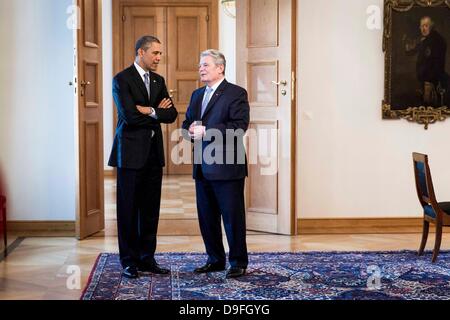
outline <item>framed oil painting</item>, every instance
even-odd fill
[[[426,130],[429,125],[438,121],[443,121],[450,116],[450,51],[447,47],[450,43],[450,0],[384,0],[384,23],[383,50],[385,54],[385,95],[382,108],[383,119],[404,119],[424,125]]]

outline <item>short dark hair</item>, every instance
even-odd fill
[[[138,56],[138,53],[139,49],[143,49],[144,51],[150,47],[154,42],[161,44],[160,40],[157,38],[153,36],[146,35],[137,40],[135,47],[135,55]]]

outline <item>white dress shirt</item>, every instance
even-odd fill
[[[209,101],[206,103],[210,103],[209,102],[213,96],[215,92],[217,89],[225,79],[226,78],[222,78],[222,79],[211,87],[209,87],[213,90],[212,91],[209,97]],[[205,91],[204,97],[205,99],[206,92],[206,88]]]

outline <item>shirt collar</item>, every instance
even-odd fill
[[[217,89],[222,83],[225,79],[224,77],[223,79],[222,79],[214,85],[211,87],[213,93],[214,92],[217,90]]]
[[[134,61],[134,65],[141,77],[144,78],[144,75],[148,73],[149,75],[149,72],[145,71],[140,65],[135,62]]]

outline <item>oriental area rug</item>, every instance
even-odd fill
[[[382,252],[315,252],[249,253],[249,265],[246,276],[235,279],[225,279],[226,271],[197,275],[192,271],[206,262],[206,255],[198,253],[158,253],[155,258],[162,267],[171,269],[171,275],[154,275],[150,273],[140,273],[139,279],[128,279],[121,276],[122,268],[117,254],[103,253],[99,255],[81,299],[86,300],[450,300],[450,251],[441,251],[436,263],[431,263],[431,251],[418,258],[415,251]]]

